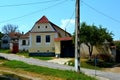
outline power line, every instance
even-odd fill
[[[12,4],[4,5],[0,5],[0,7],[13,7],[20,6],[33,5],[45,3],[55,2],[56,1],[56,2],[61,0],[47,0],[48,1],[43,1],[30,3],[26,3],[16,4]]]
[[[43,9],[40,9],[36,11],[26,14],[22,16],[17,17],[6,20],[0,22],[1,23],[2,23],[14,20],[22,18],[28,16],[38,13],[38,12],[46,10],[55,6],[57,6],[64,3],[65,2],[67,1],[65,0],[62,1],[57,3],[53,5],[47,7]]]
[[[88,4],[86,3],[82,0],[80,1],[83,3],[88,7],[98,13],[114,21],[118,23],[120,23],[120,21],[104,13],[94,8]]]
[[[75,12],[74,10],[68,22],[65,27],[65,30],[67,26],[68,28],[68,26],[70,23],[70,22],[72,19]]]

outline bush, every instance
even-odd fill
[[[113,59],[111,54],[105,54],[107,53],[103,54],[99,54],[97,55],[98,59],[103,60],[105,62],[113,62]]]

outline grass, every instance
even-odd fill
[[[45,57],[33,56],[29,56],[29,52],[25,51],[20,52],[16,53],[16,54],[21,56],[30,57],[42,60],[52,60],[54,58],[52,57]],[[0,52],[3,53],[10,53],[10,50],[8,49],[0,49]]]
[[[42,60],[52,60],[54,58],[52,57],[46,57],[34,56],[29,56],[29,53],[27,52],[18,52],[17,55],[21,55],[26,57],[30,57]]]
[[[97,68],[95,69],[100,70],[101,68],[96,66],[96,67],[93,65],[88,63],[87,60],[88,59],[81,59],[81,60],[80,64],[82,68],[94,69]],[[68,62],[69,67],[70,66],[74,66],[74,59],[69,61]],[[65,64],[66,64],[66,63],[65,62]]]
[[[0,53],[10,53],[10,49],[0,49]]]
[[[2,64],[4,66],[15,69],[23,69],[23,70],[37,73],[44,75],[47,75],[57,77],[62,78],[66,80],[96,80],[96,79],[86,75],[82,73],[79,74],[75,72],[71,71],[62,70],[47,68],[48,67],[43,67],[32,65],[27,64],[23,62],[12,60],[13,61],[8,61]]]
[[[103,68],[108,68],[113,66],[114,65],[116,64],[113,62],[107,62],[100,60],[99,61],[96,65],[96,68],[95,65],[94,60],[90,61],[86,59],[81,59],[81,62],[80,63],[81,67],[90,69],[94,69],[101,70]],[[68,63],[69,66],[74,66],[74,58],[72,61],[71,59]]]

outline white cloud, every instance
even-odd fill
[[[63,30],[64,28],[64,31],[66,27],[66,32],[67,31],[72,34],[73,34],[75,27],[75,19],[62,19],[61,21],[61,25],[60,25]]]

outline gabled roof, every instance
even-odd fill
[[[55,31],[51,31],[53,32],[57,32],[60,38],[61,37],[71,37],[71,34],[61,28],[55,24],[48,20],[46,16],[44,16],[38,20],[34,25],[33,27],[36,25],[37,24],[45,23],[49,23]],[[42,32],[32,32],[32,30],[33,28],[32,28],[30,32],[31,33],[44,33]],[[50,31],[45,31],[47,32],[43,31],[46,33]]]
[[[7,35],[11,38],[19,38],[21,35],[21,33],[17,32],[12,32]]]
[[[17,32],[11,32],[9,33],[4,35],[1,39],[3,40],[6,36],[12,39],[18,39],[21,35],[21,33]]]
[[[44,16],[35,23],[39,23],[37,24],[41,23],[48,23],[50,21],[45,17],[47,16]]]
[[[24,39],[29,38],[29,35],[30,31],[29,31],[26,33],[21,35],[20,39]]]

